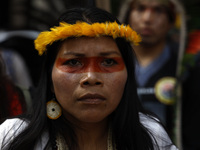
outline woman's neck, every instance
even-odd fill
[[[75,133],[76,133],[80,150],[86,150],[90,149],[95,150],[106,150],[107,148],[107,142],[109,126],[107,122],[103,121],[104,122],[96,123],[87,123],[83,124],[77,128],[75,129]]]

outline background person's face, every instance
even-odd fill
[[[164,5],[162,5],[156,0],[138,0],[132,8],[131,13],[130,11],[129,23],[134,30],[135,30],[141,35],[142,39],[142,44],[153,45],[158,43],[166,39],[167,32],[168,32],[171,27],[171,23],[169,21],[166,10],[165,11]]]
[[[127,78],[127,71],[120,52],[115,42],[112,38],[106,37],[95,38],[91,38],[81,37],[83,38],[71,39],[67,40],[63,43],[55,61],[52,72],[53,87],[57,99],[63,109],[64,116],[71,121],[75,123],[81,123],[85,122],[89,123],[99,122],[103,120],[116,109],[122,97],[124,90],[125,85]]]

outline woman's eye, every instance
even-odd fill
[[[73,67],[76,66],[81,66],[83,64],[78,60],[76,59],[72,59],[67,61],[63,64],[68,65]]]
[[[118,63],[113,59],[104,59],[102,63],[102,65],[107,66],[112,66]]]

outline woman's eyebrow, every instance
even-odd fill
[[[119,52],[114,51],[110,51],[108,52],[101,52],[100,55],[103,56],[107,56],[115,54],[121,56]]]
[[[64,55],[71,55],[81,57],[85,56],[85,54],[81,53],[74,52],[68,51],[69,52],[64,52]]]
[[[64,55],[71,55],[79,57],[85,57],[86,55],[87,54],[77,52],[73,52],[69,51],[68,52],[64,52]],[[119,52],[113,51],[109,51],[107,52],[100,52],[99,55],[102,56],[116,55],[122,56],[121,55]]]

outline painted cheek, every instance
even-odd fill
[[[93,72],[106,73],[110,73],[117,72],[123,70],[125,66],[122,58],[120,57],[114,57],[110,59],[113,59],[118,63],[111,66],[106,66],[101,63],[105,60],[103,59],[109,59],[111,58],[99,57],[86,57],[84,58],[80,58],[78,59],[81,63],[83,65],[79,66],[74,66],[66,65],[65,62],[68,61],[67,59],[63,58],[58,58],[56,62],[56,67],[62,71],[64,72],[73,73],[78,73]]]

